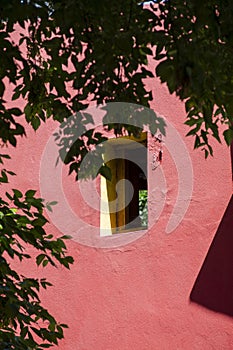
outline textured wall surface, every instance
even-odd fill
[[[21,266],[22,271],[31,275],[46,276],[54,285],[41,295],[43,302],[56,316],[62,323],[66,323],[70,326],[65,332],[65,338],[59,345],[60,350],[163,350],[216,349],[227,350],[233,348],[233,327],[232,318],[209,310],[189,301],[189,295],[227,205],[231,194],[231,174],[229,150],[224,146],[214,144],[214,157],[205,160],[202,151],[193,150],[193,138],[184,138],[189,129],[183,123],[185,118],[184,105],[173,96],[169,96],[168,91],[155,80],[149,80],[148,84],[154,91],[153,109],[163,115],[173,124],[188,148],[193,166],[194,178],[192,199],[185,216],[179,226],[170,234],[165,233],[165,229],[175,203],[178,191],[178,181],[177,170],[173,160],[165,147],[162,165],[167,184],[166,201],[160,218],[144,236],[132,243],[121,247],[104,249],[85,246],[73,240],[68,241],[69,252],[76,260],[70,271],[60,268],[49,268],[44,269],[26,265]],[[12,178],[11,187],[26,190],[30,188],[39,188],[39,175],[41,155],[48,140],[55,127],[55,123],[49,122],[36,133],[27,127],[27,138],[20,139],[17,148],[12,154],[13,159],[8,167],[17,172],[17,178]],[[87,220],[98,221],[98,217],[94,218],[93,213],[82,201],[75,182],[71,178],[66,181],[64,176],[64,190],[74,209],[77,213],[81,211]],[[47,228],[56,235],[62,234],[51,224]]]

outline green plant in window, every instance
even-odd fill
[[[147,226],[148,222],[148,205],[147,207],[148,191],[146,190],[139,190],[139,216],[141,220],[141,225],[145,227]]]

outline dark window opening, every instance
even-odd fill
[[[148,195],[147,172],[147,134],[143,133],[140,140],[133,138],[127,138],[123,137],[118,139],[110,140],[107,148],[105,157],[107,166],[111,169],[111,173],[112,177],[111,181],[102,178],[101,186],[104,199],[108,204],[109,209],[101,214],[101,229],[108,230],[109,234],[125,232],[132,230],[146,229],[148,225],[148,207],[147,203]]]

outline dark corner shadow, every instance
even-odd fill
[[[223,313],[229,316],[233,316],[233,196],[232,196],[217,231],[194,285],[190,295],[190,300],[217,312]]]

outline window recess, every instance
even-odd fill
[[[124,137],[108,140],[105,148],[104,161],[111,171],[111,180],[107,180],[101,175],[100,187],[101,198],[100,209],[100,234],[104,236],[131,231],[146,229],[148,224],[148,209],[147,201],[148,195],[147,172],[147,133],[142,133],[140,138],[128,137]]]

